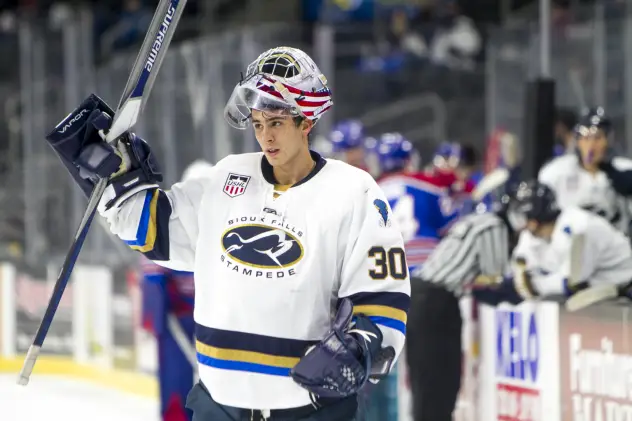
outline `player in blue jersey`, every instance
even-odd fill
[[[410,172],[409,167],[413,151],[413,145],[399,133],[387,133],[380,137],[377,152],[381,173],[378,183],[383,190],[393,210],[393,216],[397,221],[404,237],[408,267],[412,270],[423,264],[428,256],[433,250],[444,232],[457,215],[453,199],[449,194],[449,186],[443,185],[443,179],[430,173]]]
[[[143,272],[142,285],[143,302],[142,309],[143,328],[155,336],[158,350],[158,372],[160,395],[160,412],[162,421],[192,421],[192,412],[185,408],[186,396],[195,383],[194,365],[190,361],[194,349],[193,290],[193,274],[189,272],[182,272],[166,269],[142,257],[141,267]]]
[[[430,166],[425,169],[425,174],[430,175],[439,182],[441,186],[449,189],[452,197],[456,200],[469,196],[473,188],[474,184],[471,177],[474,172],[474,166],[476,158],[474,149],[468,145],[462,145],[457,142],[443,142],[438,147],[433,158]]]
[[[158,350],[158,374],[159,378],[161,421],[192,421],[192,412],[185,408],[186,397],[195,383],[196,359],[194,341],[194,321],[193,317],[194,289],[193,273],[172,270],[159,266],[142,256],[141,267],[143,273],[142,282],[142,293],[143,297],[142,314],[143,328],[155,336]],[[204,161],[196,161],[185,170],[182,181],[202,177],[209,172],[212,165]]]
[[[357,120],[345,120],[338,123],[329,135],[329,139],[332,144],[332,152],[335,158],[339,159],[355,167],[368,171],[367,165],[365,159],[365,139],[364,128],[361,122]]]

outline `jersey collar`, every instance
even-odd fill
[[[298,182],[291,187],[293,188],[305,183],[315,176],[319,172],[320,172],[325,165],[327,161],[319,154],[315,152],[310,150],[310,154],[313,160],[316,164],[312,170],[308,175]],[[279,184],[275,178],[273,172],[273,168],[267,160],[264,154],[261,161],[261,170],[264,178],[268,183],[273,184]]]

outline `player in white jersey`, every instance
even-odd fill
[[[603,165],[607,163],[614,170],[632,170],[632,161],[626,158],[620,157],[609,158],[610,146],[608,137],[611,131],[611,123],[601,108],[586,111],[576,127],[576,154],[564,154],[554,159],[541,169],[538,176],[538,180],[553,189],[561,207],[577,206],[603,216],[620,229],[626,229],[629,221],[627,204],[618,191],[614,188],[607,171],[603,171]]]
[[[586,287],[597,285],[627,285],[632,279],[632,252],[628,238],[617,230],[603,218],[599,216],[575,206],[571,206],[561,209],[557,204],[554,193],[548,186],[535,182],[521,184],[510,207],[509,214],[515,225],[524,227],[520,235],[518,243],[513,252],[513,271],[502,279],[498,284],[474,290],[474,294],[479,300],[492,304],[506,301],[516,304],[526,299],[551,296],[569,296]],[[581,259],[573,259],[571,250],[574,238],[582,237]],[[576,270],[572,269],[573,260],[580,265]],[[580,274],[577,280],[572,278],[572,272]]]
[[[308,55],[295,48],[281,47],[265,51],[248,67],[244,79],[237,84],[224,110],[228,123],[243,130],[251,124],[262,152],[229,156],[217,163],[209,176],[179,183],[164,191],[156,185],[162,179],[148,144],[130,132],[123,137],[116,152],[101,140],[98,132],[109,127],[110,108],[93,95],[46,137],[79,184],[89,193],[96,177],[111,177],[99,210],[115,234],[149,258],[166,267],[194,272],[196,338],[200,381],[188,396],[187,407],[194,411],[194,421],[263,420],[349,421],[355,418],[358,392],[368,381],[383,378],[403,347],[410,289],[402,238],[391,220],[391,208],[370,174],[335,160],[327,160],[308,150],[308,135],[319,118],[333,105],[325,78]]]

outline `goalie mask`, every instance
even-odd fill
[[[251,113],[253,109],[261,111],[265,113],[287,115],[294,117],[303,117],[316,123],[333,104],[331,97],[331,92],[327,86],[327,81],[311,58],[301,50],[290,47],[277,47],[263,53],[253,62],[248,66],[245,78],[236,85],[224,111],[225,118],[232,127],[239,129],[246,129],[250,122]]]

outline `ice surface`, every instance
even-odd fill
[[[16,385],[17,375],[0,375],[0,420],[5,421],[158,421],[158,404],[157,400],[132,395],[93,384],[61,377],[34,374],[31,378],[29,385],[25,387]]]

